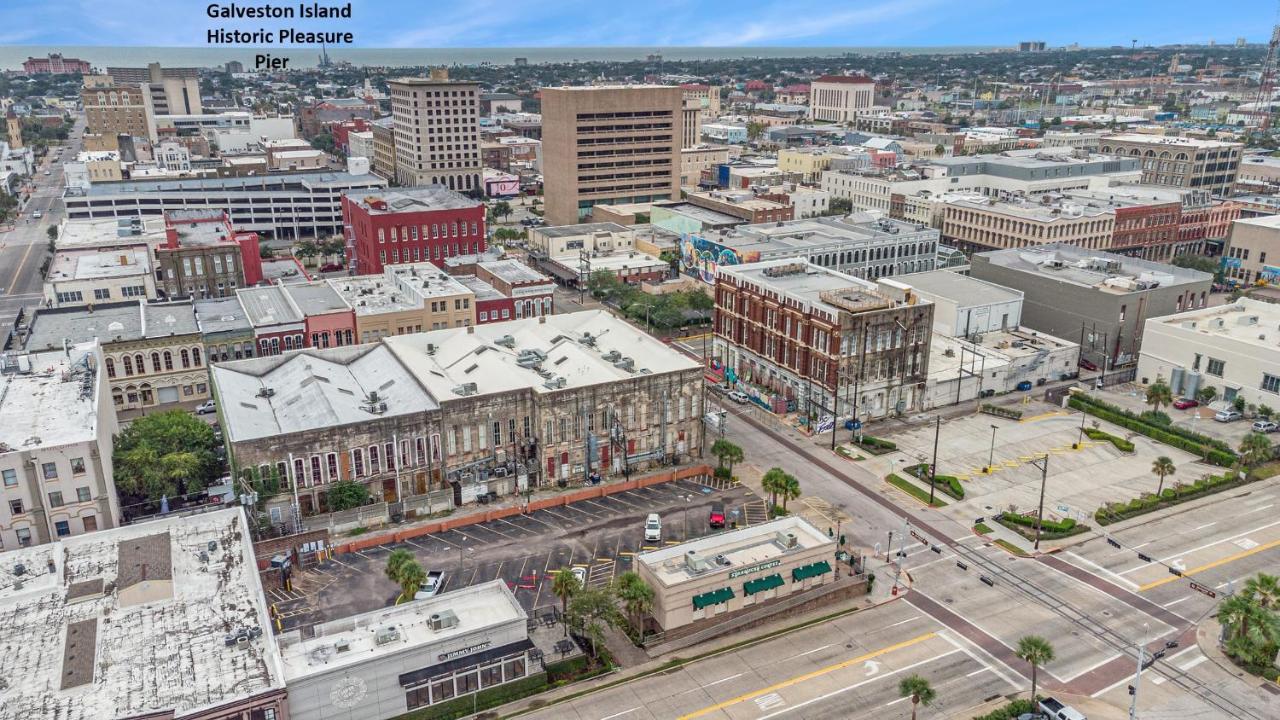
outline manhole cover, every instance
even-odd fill
[[[1108,617],[1111,617],[1112,615],[1111,611],[1104,610],[1100,612],[1102,613],[1101,614]]]

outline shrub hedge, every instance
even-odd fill
[[[1013,419],[1021,419],[1023,415],[1023,411],[1016,409],[1008,408],[988,403],[986,403],[981,406],[981,411],[986,414]]]
[[[1073,518],[1066,518],[1060,521],[1045,519],[1041,521],[1042,532],[1059,533],[1066,533],[1071,531],[1078,525]],[[998,519],[1017,525],[1034,528],[1036,524],[1036,518],[1014,513],[1003,513]]]
[[[929,493],[907,480],[895,474],[890,474],[885,478],[887,482],[919,500],[925,504],[929,504]],[[948,504],[939,497],[935,496],[932,507],[944,507]]]
[[[944,475],[936,475],[935,487],[945,493],[958,500],[963,500],[965,496],[965,490],[960,480],[954,476]],[[907,468],[907,472],[926,483],[930,481],[929,463],[921,463]]]
[[[1251,474],[1242,479],[1233,475],[1211,475],[1200,478],[1192,483],[1175,485],[1164,489],[1158,498],[1153,492],[1124,502],[1109,503],[1095,511],[1094,518],[1101,525],[1106,525],[1201,497],[1233,488],[1260,479],[1256,476]]]
[[[859,442],[861,446],[876,454],[882,454],[897,450],[896,443],[888,440],[882,439],[867,435],[863,435]]]
[[[1115,447],[1123,452],[1133,452],[1135,448],[1134,444],[1127,440],[1093,428],[1086,428],[1083,433],[1092,440],[1109,441]]]
[[[1069,399],[1069,406],[1130,430],[1137,432],[1158,441],[1200,456],[1210,463],[1222,467],[1229,467],[1237,460],[1236,455],[1225,442],[1174,426],[1164,427],[1151,424],[1130,412],[1080,393],[1076,393]]]

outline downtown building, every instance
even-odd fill
[[[680,86],[637,85],[597,86],[550,87],[541,89],[543,128],[543,169],[547,219],[551,225],[576,225],[590,216],[595,205],[637,203],[679,199],[685,106]]]
[[[394,129],[395,175],[398,184],[406,186],[438,185],[460,192],[478,193],[482,191],[479,127],[479,83],[449,80],[445,71],[433,70],[429,78],[402,77],[388,80]]]
[[[840,123],[852,123],[858,116],[872,113],[875,99],[875,80],[865,76],[825,75],[813,81],[810,86],[808,115],[809,119]]]
[[[451,496],[457,506],[489,493],[504,495],[555,482],[581,481],[594,474],[620,476],[660,464],[686,461],[703,453],[702,380],[699,364],[605,311],[588,311],[386,337],[375,343],[221,363],[210,370],[217,396],[240,400],[221,404],[220,412],[235,476],[278,473],[288,491],[268,502],[268,511],[278,523],[291,516],[295,495],[301,516],[327,511],[327,490],[335,480],[362,481],[379,499],[411,505],[427,494]],[[316,411],[296,411],[301,401]]]
[[[442,267],[447,258],[480,254],[486,250],[485,205],[441,185],[348,192],[341,198],[342,222],[352,269],[358,274],[379,274],[388,265],[430,262]]]
[[[796,412],[820,423],[843,416],[867,419],[924,410],[934,306],[902,283],[887,279],[875,283],[801,259],[762,261],[740,266],[720,266],[716,274],[714,335],[710,375],[745,393],[753,402],[777,414]]]
[[[1121,134],[1103,137],[1099,142],[1100,153],[1131,157],[1141,161],[1142,183],[1205,190],[1217,197],[1231,196],[1239,174],[1243,148],[1242,144],[1209,139],[1139,134]]]

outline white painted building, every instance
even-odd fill
[[[825,75],[812,82],[810,88],[809,118],[841,123],[852,122],[857,116],[874,113],[875,80],[865,76]]]
[[[934,323],[935,332],[954,337],[971,337],[985,333],[1006,331],[1020,327],[1023,292],[947,270],[938,270],[899,277],[900,282],[910,285],[919,295],[935,304]]]

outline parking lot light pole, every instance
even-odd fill
[[[987,469],[988,474],[992,472],[992,468],[994,457],[994,447],[998,426],[991,424],[992,436],[990,447],[989,458]]]

